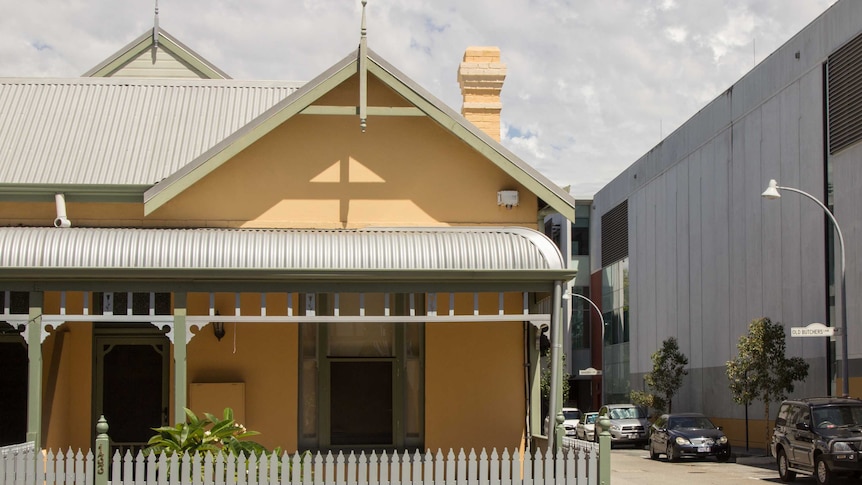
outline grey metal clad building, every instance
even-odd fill
[[[724,364],[737,355],[737,341],[754,318],[768,317],[785,325],[788,356],[801,356],[811,364],[808,380],[796,386],[795,396],[820,395],[841,390],[833,376],[841,371],[841,338],[829,345],[828,338],[790,338],[790,328],[817,322],[838,325],[840,294],[839,250],[834,244],[833,227],[822,208],[799,194],[785,192],[779,201],[760,197],[770,179],[813,195],[831,208],[846,238],[846,269],[850,394],[862,395],[862,266],[859,261],[862,244],[862,112],[862,1],[840,0],[597,193],[591,217],[590,245],[593,294],[600,281],[604,319],[604,401],[626,400],[630,389],[643,390],[643,375],[652,369],[650,357],[667,337],[674,336],[689,359],[689,372],[673,410],[699,411],[718,418],[743,418],[744,409],[731,401]]]

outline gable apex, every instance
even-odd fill
[[[162,29],[157,27],[147,31],[93,68],[82,75],[82,77],[149,77],[168,78],[231,79],[231,77]]]

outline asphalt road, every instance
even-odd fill
[[[763,483],[781,483],[773,458],[761,457],[739,457],[727,463],[719,463],[714,458],[701,460],[683,459],[674,463],[668,463],[663,456],[657,461],[651,460],[646,449],[621,448],[612,449],[611,470],[611,485],[655,485],[678,484],[715,485],[740,484],[752,484],[754,480]],[[816,482],[809,476],[799,476],[794,483],[802,485],[812,485]],[[847,479],[836,479],[835,484],[861,483]]]

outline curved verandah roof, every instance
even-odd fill
[[[573,270],[567,269],[559,250],[545,235],[531,229],[514,227],[373,228],[350,230],[78,228],[0,227],[0,286],[18,290],[34,289],[49,290],[125,285],[139,290],[154,289],[218,290],[244,288],[251,290],[306,288],[354,290],[373,287],[380,291],[395,289],[402,291],[445,289],[452,291],[548,291],[553,282],[572,278]]]

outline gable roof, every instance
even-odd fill
[[[56,191],[64,191],[69,201],[107,200],[141,202],[143,192],[157,182],[169,176],[294,92],[302,84],[285,82],[259,82],[224,80],[146,80],[74,78],[70,79],[0,79],[0,177],[0,198],[15,200],[51,200]]]
[[[87,72],[82,75],[86,77],[111,77],[116,75],[156,47],[164,55],[175,60],[188,70],[188,74],[192,74],[201,79],[231,79],[227,74],[159,27],[155,27],[140,36]],[[155,64],[156,59],[152,58],[151,63]],[[162,70],[161,76],[165,77]],[[138,75],[141,70],[137,70]]]
[[[367,69],[385,84],[409,101],[420,111],[484,156],[569,220],[575,220],[574,210],[575,202],[573,197],[431,94],[369,49]],[[352,53],[230,136],[212,147],[182,169],[148,190],[144,193],[145,215],[150,213],[183,191],[291,117],[303,111],[319,98],[355,74],[359,68],[359,50]],[[369,118],[375,115],[374,107],[368,107]],[[377,107],[383,110],[395,108]]]
[[[148,80],[76,78],[72,79],[0,79],[0,147],[0,200],[53,200],[53,194],[61,190],[69,201],[107,200],[144,203],[145,215],[157,209],[291,117],[304,111],[332,107],[308,106],[358,72],[358,49],[308,83],[159,79]],[[369,49],[366,70],[415,106],[406,108],[368,107],[370,123],[377,114],[427,116],[470,146],[569,220],[574,220],[574,198]],[[351,107],[342,107],[346,114],[355,114]]]

